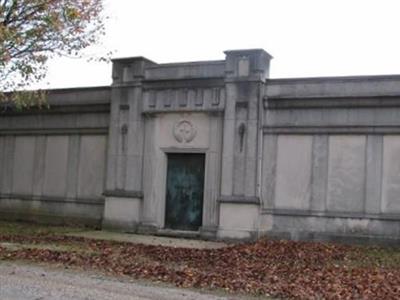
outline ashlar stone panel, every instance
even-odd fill
[[[331,211],[354,212],[361,212],[364,210],[365,192],[365,169],[366,137],[359,135],[332,135],[329,139],[328,180],[327,199],[327,208]]]
[[[33,173],[34,158],[35,148],[35,137],[31,136],[17,136],[15,139],[15,150],[14,154],[13,177],[13,193],[19,194],[30,195],[32,191]]]
[[[275,207],[279,208],[294,209],[308,209],[310,204],[311,179],[312,155],[312,136],[292,135],[282,135],[278,137],[277,165],[277,169],[275,195]]]
[[[1,193],[4,194],[12,193],[13,173],[14,164],[15,150],[15,136],[5,136],[1,138],[4,140],[3,153],[3,160],[2,167],[0,171],[2,175],[1,182]]]
[[[43,194],[46,196],[65,196],[67,181],[68,146],[69,140],[69,136],[48,136],[46,144],[45,167],[44,184]]]
[[[106,137],[101,135],[95,135],[91,136],[81,136],[79,159],[78,192],[78,197],[88,198],[89,197],[97,197],[101,196],[103,190],[104,184],[105,162],[105,157]]]
[[[1,136],[0,137],[0,193],[2,193],[3,188],[2,190],[3,177],[4,175],[3,176],[4,171],[3,171],[5,167],[5,138]]]
[[[381,206],[383,212],[388,213],[400,213],[400,136],[389,135],[383,137],[383,165],[382,188],[382,202]]]

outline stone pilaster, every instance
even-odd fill
[[[222,177],[221,190],[222,200],[229,198],[245,198],[254,202],[257,195],[256,189],[257,179],[257,165],[259,134],[259,120],[261,97],[261,90],[263,83],[268,76],[269,72],[269,63],[271,56],[263,50],[256,49],[254,50],[246,50],[226,51],[226,72],[225,82],[226,94],[226,105],[224,115],[224,126],[222,160]]]
[[[103,226],[107,227],[128,229],[134,231],[137,225],[140,221],[141,214],[143,193],[142,184],[143,167],[144,119],[142,115],[142,81],[144,77],[145,68],[156,63],[142,57],[132,57],[134,58],[120,59],[113,60],[113,79],[111,101],[111,110],[108,145],[107,168],[105,199],[105,206],[103,222]]]
[[[266,51],[259,49],[245,50],[226,51],[225,83],[226,97],[226,104],[224,114],[223,145],[222,154],[222,169],[220,207],[220,224],[219,237],[240,237],[230,235],[235,234],[233,229],[239,226],[243,232],[241,238],[246,237],[258,229],[254,225],[258,216],[259,195],[258,191],[259,149],[259,143],[261,143],[260,130],[262,95],[261,90],[265,81],[269,74],[269,64],[271,57]],[[249,224],[234,224],[224,216],[229,216],[228,211],[233,209],[242,212],[249,221]]]

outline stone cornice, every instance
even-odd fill
[[[341,126],[327,125],[322,124],[318,126],[299,126],[295,125],[279,126],[264,126],[263,129],[264,134],[400,134],[400,125],[386,126],[357,126],[345,125]]]
[[[39,201],[59,203],[63,203],[67,204],[70,203],[79,204],[100,205],[100,206],[104,205],[104,198],[100,197],[89,197],[91,198],[85,197],[70,198],[63,196],[57,196],[39,195],[17,194],[11,193],[13,194],[0,194],[0,199],[17,199],[23,201]]]
[[[117,190],[108,190],[104,191],[103,196],[107,197],[111,197],[130,198],[137,198],[142,199],[143,197],[143,192],[139,191],[132,191],[116,189]]]
[[[304,217],[312,217],[335,218],[347,218],[366,219],[383,220],[387,220],[400,221],[400,214],[392,213],[381,213],[377,214],[352,212],[338,211],[339,212],[327,211],[320,211],[306,210],[292,209],[272,208],[274,209],[266,208],[262,208],[262,214],[268,214],[275,215],[288,216],[295,217],[293,216]]]
[[[400,107],[400,94],[396,95],[356,96],[358,95],[350,96],[327,96],[293,97],[288,96],[282,97],[272,97],[264,96],[263,100],[264,102],[264,107],[268,109],[284,109],[307,108],[351,108],[370,107],[374,108],[391,107]]]
[[[223,195],[218,198],[218,202],[223,203],[243,204],[260,204],[259,198],[254,196],[253,197],[249,196],[239,196],[235,195],[229,196],[223,196]]]

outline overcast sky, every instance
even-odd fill
[[[385,74],[400,74],[400,0],[248,0],[244,1],[232,0],[105,0],[106,13],[109,17],[102,48],[114,51],[113,57],[144,56],[158,63],[220,59],[224,58],[223,51],[230,49],[263,48],[273,56],[270,78],[358,75]],[[111,65],[64,58],[50,61],[48,78],[40,87],[53,88],[105,85],[111,84]],[[90,53],[97,53],[99,48],[91,48]]]

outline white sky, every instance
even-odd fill
[[[221,0],[106,0],[106,13],[110,18],[107,22],[106,35],[103,39],[103,48],[114,51],[114,57],[143,56],[160,63],[173,62],[224,59],[223,51],[230,49],[263,48],[273,56],[270,78],[324,76],[391,74],[400,74],[400,0]],[[106,85],[111,84],[111,65],[64,58],[51,61],[47,81],[40,87],[53,88]]]

